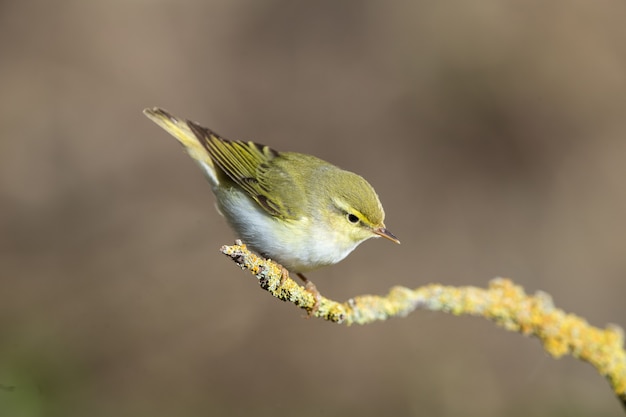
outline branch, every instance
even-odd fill
[[[418,309],[443,312],[459,315],[481,316],[508,330],[536,337],[540,340],[546,352],[556,358],[569,354],[576,358],[589,363],[608,380],[612,388],[622,403],[626,408],[626,353],[622,347],[624,342],[624,331],[616,325],[609,325],[604,329],[593,327],[582,318],[565,312],[555,307],[550,296],[542,291],[530,296],[525,293],[522,287],[515,285],[510,279],[499,278],[492,280],[487,289],[472,287],[455,287],[432,284],[414,289],[396,286],[385,296],[362,295],[341,303],[322,297],[318,301],[311,293],[287,276],[283,276],[283,267],[270,260],[263,259],[252,253],[239,240],[234,246],[222,246],[221,252],[230,257],[243,269],[247,269],[256,276],[261,287],[283,301],[288,301],[308,311],[310,315],[341,324],[366,324],[394,317],[403,317]]]

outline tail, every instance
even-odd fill
[[[196,161],[214,187],[219,185],[219,181],[217,177],[214,164],[207,150],[204,146],[201,138],[196,135],[190,126],[192,122],[180,119],[174,116],[162,109],[156,107],[144,109],[143,112],[148,118],[173,136],[181,143],[190,157]]]

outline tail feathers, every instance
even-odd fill
[[[193,122],[183,120],[174,116],[162,109],[156,107],[144,109],[143,113],[151,120],[173,136],[180,142],[187,152],[199,165],[214,187],[220,184],[216,174],[214,165],[208,152],[202,143],[203,138],[198,137],[192,128]]]

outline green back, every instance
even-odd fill
[[[313,156],[290,152],[281,153],[267,146],[253,142],[233,141],[221,137],[212,131],[194,123],[190,123],[190,127],[205,147],[216,167],[216,174],[221,182],[237,187],[244,191],[272,216],[284,219],[298,219],[303,213],[303,208],[307,206],[308,195],[305,184],[302,180],[308,177],[307,173],[324,165],[329,165],[333,168],[337,168]]]

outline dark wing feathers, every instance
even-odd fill
[[[272,188],[267,180],[267,175],[277,174],[271,170],[279,168],[271,166],[271,161],[281,154],[268,146],[252,142],[232,141],[221,137],[209,129],[188,120],[189,127],[206,149],[215,165],[237,185],[246,192],[262,207],[270,214],[277,217],[289,217],[289,210],[285,210],[280,200],[270,198]]]

